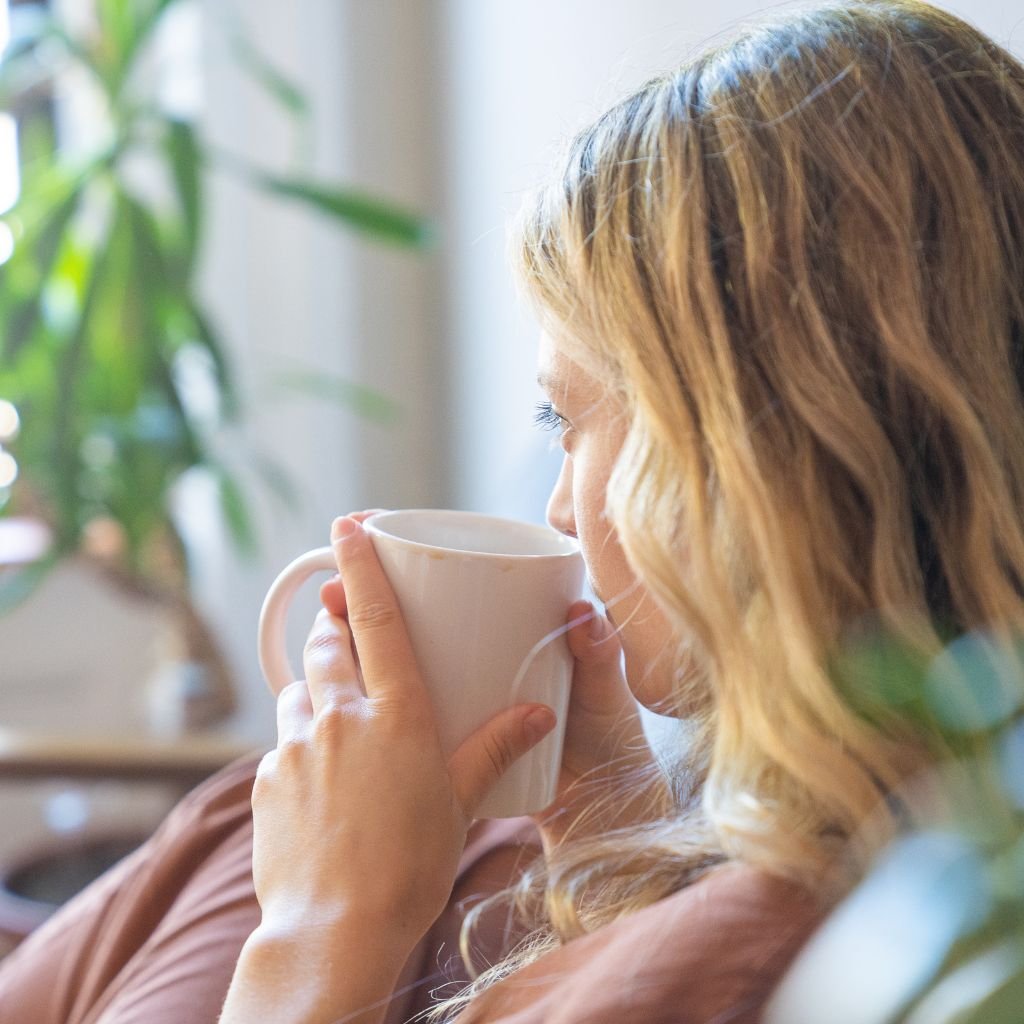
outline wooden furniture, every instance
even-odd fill
[[[172,740],[118,736],[81,738],[59,734],[48,735],[0,728],[0,780],[37,778],[116,779],[132,782],[163,782],[187,790],[232,761],[252,751],[252,744],[230,738],[199,734],[187,734]]]
[[[217,735],[187,735],[171,740],[121,736],[85,738],[0,729],[0,784],[53,780],[74,784],[99,781],[118,782],[134,788],[151,784],[166,788],[166,808],[194,786],[234,760],[253,751],[252,743]],[[116,829],[87,827],[81,833],[64,836],[54,833],[12,837],[21,840],[0,860],[0,957],[11,950],[52,913],[58,903],[144,841],[158,821],[152,817],[122,823]],[[43,898],[48,876],[57,895]]]
[[[149,836],[178,798],[201,781],[252,749],[253,744],[212,730],[235,708],[234,690],[212,634],[185,599],[166,595],[104,563],[96,554],[64,558],[35,581],[34,567],[42,564],[53,541],[49,529],[37,519],[0,518],[0,760],[0,950],[0,956],[19,942],[67,897]]]

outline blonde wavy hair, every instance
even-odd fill
[[[869,819],[877,841],[908,811],[892,795],[904,779],[942,754],[942,738],[836,681],[835,660],[853,626],[873,621],[926,660],[955,632],[980,629],[1007,639],[1024,629],[1024,66],[980,32],[952,15],[916,0],[845,0],[788,10],[644,85],[575,137],[558,180],[528,203],[513,235],[519,275],[547,327],[573,359],[608,382],[629,416],[629,433],[609,486],[608,512],[631,564],[680,637],[680,704],[693,707],[695,687],[704,697],[693,741],[674,772],[668,793],[652,779],[647,824],[564,844],[526,874],[515,897],[539,929],[509,957],[436,1012],[442,1017],[478,990],[557,944],[677,890],[722,860],[739,860],[815,886],[840,858],[853,878],[867,851],[849,852]]]

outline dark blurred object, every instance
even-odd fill
[[[50,825],[33,836],[5,837],[6,850],[0,862],[0,956],[14,947],[64,902],[146,840],[165,814],[185,792],[232,761],[251,752],[251,745],[230,739],[198,736],[162,741],[145,738],[96,737],[88,740],[0,729],[0,783],[54,780],[59,790],[44,802],[59,813],[49,813]],[[127,801],[124,787],[135,793],[142,787],[158,787],[147,802]],[[90,795],[87,786],[98,782],[109,783],[106,792]],[[109,789],[116,782],[121,789]]]
[[[0,877],[0,933],[16,944],[42,923],[61,905],[144,842],[147,837],[144,833],[115,837],[109,836],[83,841],[61,842],[59,846],[41,851],[19,863],[11,866]]]

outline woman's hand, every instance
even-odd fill
[[[303,654],[306,680],[288,685],[278,697],[278,745],[261,762],[253,793],[254,831],[253,877],[263,916],[253,947],[277,943],[295,951],[305,943],[306,955],[287,958],[311,974],[312,984],[331,989],[330,1011],[337,1018],[387,996],[407,955],[446,906],[474,810],[514,760],[538,742],[554,724],[553,712],[542,705],[520,705],[502,712],[465,741],[447,760],[442,753],[429,700],[396,602],[367,535],[355,517],[336,520],[331,535],[344,585],[344,615],[320,612]],[[248,986],[273,985],[254,969],[245,975]],[[295,991],[296,979],[289,971],[287,982]]]
[[[645,816],[644,794],[636,783],[638,775],[645,779],[659,772],[643,729],[637,705],[626,682],[622,667],[622,650],[615,627],[588,602],[575,602],[568,611],[568,642],[574,658],[574,670],[557,800],[535,817],[547,851],[569,834],[577,837],[636,823]]]

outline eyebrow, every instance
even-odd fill
[[[537,382],[540,387],[550,392],[554,390],[561,382],[560,378],[554,374],[541,371],[537,374]]]

